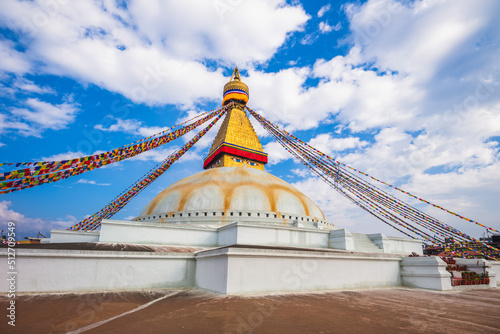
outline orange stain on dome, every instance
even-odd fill
[[[237,210],[241,208],[231,208],[231,204],[236,194],[233,192],[241,187],[251,187],[256,189],[263,193],[269,204],[269,210],[263,207],[261,211],[270,211],[276,213],[280,213],[278,210],[279,192],[282,191],[291,195],[301,203],[302,209],[297,208],[297,213],[303,210],[305,216],[310,216],[310,210],[309,205],[316,205],[302,193],[284,181],[266,172],[252,173],[246,168],[240,167],[235,168],[213,169],[204,171],[188,177],[176,183],[159,193],[149,204],[147,215],[151,215],[154,212],[160,214],[164,214],[164,212],[155,212],[155,210],[161,202],[165,201],[176,192],[180,193],[178,202],[175,208],[170,208],[169,211],[185,211],[189,199],[196,195],[196,191],[205,187],[214,186],[220,189],[223,197],[221,201],[223,207],[215,207],[209,209],[220,210]],[[325,220],[324,215],[318,207],[317,208]],[[216,198],[211,202],[216,202]]]

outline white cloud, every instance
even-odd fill
[[[496,13],[500,12],[500,2],[493,0],[485,0],[478,3],[465,0],[416,1],[412,3],[388,0],[369,0],[361,5],[349,4],[344,6],[349,22],[350,36],[344,40],[352,45],[348,54],[317,61],[313,66],[289,68],[269,74],[252,68],[270,59],[292,33],[301,29],[308,18],[301,7],[260,1],[241,2],[241,7],[214,7],[212,2],[191,3],[172,7],[171,3],[153,2],[148,6],[132,1],[125,10],[104,2],[105,11],[94,3],[86,2],[59,7],[44,26],[27,28],[30,42],[25,53],[17,52],[11,42],[3,42],[1,52],[11,64],[10,72],[23,73],[31,70],[37,58],[43,65],[41,71],[75,78],[123,94],[134,101],[152,104],[177,103],[189,106],[200,101],[220,98],[220,88],[225,80],[220,69],[205,64],[205,59],[215,60],[219,64],[245,64],[249,70],[245,81],[251,88],[250,106],[289,131],[314,129],[320,125],[335,124],[339,136],[348,132],[349,137],[342,139],[316,136],[314,144],[339,153],[339,159],[385,180],[403,183],[423,196],[478,214],[486,223],[497,224],[491,199],[500,197],[497,188],[481,191],[484,184],[499,185],[494,173],[499,167],[499,147],[489,139],[500,133],[500,65],[498,61],[500,26]],[[0,6],[2,22],[15,30],[21,27],[23,18],[31,18],[38,11],[37,2],[4,1]],[[28,108],[12,119],[0,114],[0,130],[29,131],[34,123],[40,126],[62,126],[45,121],[41,124],[35,122],[36,111]],[[269,143],[264,148],[270,155],[270,165],[290,158],[278,143]],[[116,122],[116,131],[146,131],[150,129],[129,119]],[[306,34],[301,42],[308,44],[318,37],[319,32]],[[170,151],[150,154],[156,162]],[[348,210],[341,213],[342,217],[360,217]],[[112,125],[101,125],[103,130],[112,131]],[[321,9],[317,16],[323,16],[328,9]],[[331,29],[324,20],[323,30]],[[335,202],[324,202],[334,208]]]
[[[350,5],[346,7],[350,23],[351,37],[345,40],[355,43],[347,55],[319,61],[311,68],[294,68],[273,73],[250,72],[249,82],[252,89],[251,105],[273,122],[284,124],[288,131],[311,129],[325,122],[335,122],[339,136],[349,132],[351,136],[335,143],[330,142],[331,136],[317,136],[311,144],[331,152],[354,148],[355,152],[340,152],[338,159],[384,180],[398,184],[404,183],[419,196],[426,197],[455,211],[498,228],[493,199],[500,196],[497,177],[491,173],[500,167],[500,153],[498,142],[490,139],[500,134],[500,65],[496,56],[500,51],[500,23],[494,14],[500,10],[500,2],[484,1],[479,5],[466,1],[421,1],[406,5],[400,2],[385,0],[371,0],[360,6]],[[317,86],[306,85],[307,79],[320,79]],[[282,161],[289,157],[283,154],[275,160]],[[498,186],[485,189],[486,183]],[[357,217],[348,212],[345,217]]]
[[[349,10],[350,21],[356,43],[363,46],[366,57],[376,59],[379,68],[397,71],[406,74],[410,74],[414,79],[423,80],[431,78],[445,65],[442,61],[454,62],[458,55],[454,51],[464,53],[467,44],[484,28],[491,16],[487,10],[493,10],[494,3],[486,1],[480,6],[475,6],[471,3],[466,1],[455,1],[452,7],[446,0],[432,3],[418,2],[410,7],[406,7],[393,1],[371,1],[360,7],[354,7]],[[445,14],[447,19],[442,19]]]
[[[141,1],[130,1],[125,8],[119,7],[113,2],[96,3],[92,2],[83,2],[68,4],[58,2],[47,11],[47,7],[41,1],[21,2],[7,0],[0,3],[0,17],[7,27],[16,31],[20,29],[30,38],[25,54],[43,64],[43,72],[72,77],[83,82],[93,83],[103,88],[122,94],[135,102],[153,104],[167,103],[189,105],[202,100],[220,98],[220,89],[225,80],[221,68],[215,69],[203,64],[205,59],[215,60],[220,64],[248,67],[269,60],[292,32],[301,30],[309,17],[300,5],[289,5],[283,0],[269,2],[264,0],[246,1],[221,8],[217,6],[218,2],[196,1],[184,4],[174,1],[150,1],[146,7]]]
[[[489,52],[490,45],[486,44],[483,51],[473,45],[490,35],[490,30],[479,28],[489,24],[494,32],[500,27],[492,15],[482,15],[494,2],[480,8],[471,10],[472,4],[461,1],[454,5],[453,16],[444,15],[447,6],[435,3],[437,14],[427,9],[403,7],[398,13],[402,18],[394,14],[390,23],[366,45],[353,47],[348,55],[317,61],[313,68],[294,68],[274,73],[251,72],[248,81],[252,88],[251,104],[258,106],[271,121],[288,122],[288,129],[310,129],[336,114],[336,120],[356,132],[395,126],[410,131],[418,131],[430,125],[416,120],[422,117],[427,120],[435,118],[433,128],[449,121],[444,118],[463,117],[460,112],[452,113],[457,102],[464,106],[478,104],[490,107],[498,100],[498,94],[494,95],[499,86],[495,68],[499,67],[493,52]],[[439,36],[445,45],[436,52],[431,51],[432,43],[420,60],[413,51],[425,43],[425,37],[432,34],[431,18],[438,16],[448,18],[432,23],[438,26],[453,26],[458,21],[481,23],[465,25],[471,29],[462,35],[454,33],[450,41],[445,33]],[[390,1],[369,1],[366,6],[350,7],[349,11],[352,18],[351,29],[356,30],[360,24],[372,21],[353,18],[362,14],[355,14],[373,9],[368,4],[390,4]],[[468,66],[469,72],[465,72],[461,67],[450,68],[448,64],[456,59],[477,64]],[[318,78],[321,82],[315,87],[303,88],[308,78]],[[439,76],[428,76],[437,71],[445,71]],[[376,70],[365,66],[372,61]],[[483,86],[479,99],[476,91]],[[494,71],[488,74],[485,68],[490,68]],[[371,16],[365,13],[361,16],[374,17],[377,12]],[[403,44],[391,38],[398,37]],[[394,35],[404,30],[405,34]],[[407,38],[407,33],[416,38]],[[460,80],[447,81],[455,77]],[[456,101],[457,96],[465,99]],[[464,45],[459,50],[456,45]],[[408,66],[408,58],[413,59]],[[273,94],[268,94],[272,86]],[[392,54],[399,55],[389,59]],[[464,20],[464,15],[471,17]]]
[[[356,132],[392,126],[399,126],[412,131],[420,130],[424,125],[414,118],[441,114],[461,102],[457,97],[473,97],[479,85],[490,85],[482,90],[497,89],[500,66],[494,56],[495,52],[492,34],[500,28],[493,15],[491,6],[499,6],[493,1],[485,2],[485,6],[476,6],[466,1],[454,1],[453,9],[449,14],[443,2],[426,3],[428,8],[403,7],[388,1],[370,1],[362,7],[349,7],[352,35],[356,37],[357,31],[368,31],[373,21],[381,26],[372,34],[368,43],[359,43],[350,50],[349,54],[328,60],[318,60],[313,68],[292,68],[275,73],[249,72],[248,84],[252,87],[251,105],[264,111],[271,121],[288,122],[288,129],[310,129],[336,114],[336,119]],[[385,24],[376,21],[386,8],[397,8]],[[462,34],[451,32],[449,37],[445,27],[456,25],[468,31]],[[497,99],[491,91],[488,97],[480,100],[480,104],[492,105]],[[308,78],[321,80],[317,86],[305,87]],[[439,34],[433,34],[434,25]],[[437,16],[447,19],[434,20]],[[444,47],[435,47],[441,43]]]
[[[307,91],[302,88],[308,76],[312,71],[308,68],[290,68],[274,73],[265,73],[258,71],[249,71],[249,76],[244,80],[252,89],[249,104],[256,110],[261,110],[265,112],[264,116],[273,122],[285,122],[289,123],[291,129],[308,129],[317,126],[318,122],[328,116],[330,109],[326,106],[322,106],[322,108],[309,108],[308,105],[314,102],[315,106],[323,100],[312,101],[316,96],[316,88],[311,88]],[[308,110],[307,114],[304,110]]]
[[[174,152],[181,147],[175,146],[174,147],[158,148],[144,152],[134,157],[129,159],[129,161],[148,161],[161,162]],[[181,163],[181,162],[194,161],[196,160],[201,161],[204,159],[192,148],[181,157],[178,162]]]
[[[276,73],[266,73],[250,71],[249,76],[246,80],[252,88],[251,105],[266,112],[264,116],[275,122],[287,122],[289,130],[314,128],[321,122],[338,113],[337,119],[343,123],[347,123],[352,130],[361,131],[371,128],[400,123],[408,123],[415,127],[415,122],[408,122],[415,112],[415,104],[424,94],[415,88],[413,79],[390,75],[378,75],[375,71],[359,68],[364,62],[360,48],[353,48],[346,57],[338,56],[328,61],[319,60],[312,68],[293,68],[280,71]],[[303,88],[308,78],[320,78],[320,82],[316,87]]]
[[[64,102],[60,104],[54,105],[50,103],[42,101],[36,98],[28,98],[24,103],[24,108],[11,108],[9,116],[5,115],[0,115],[0,130],[16,130],[24,136],[34,136],[39,137],[42,132],[47,129],[58,130],[66,128],[68,124],[73,122],[79,109],[78,104],[71,102]]]
[[[109,183],[97,183],[96,181],[92,180],[83,179],[79,179],[76,183],[88,184],[102,186],[107,186],[112,185]]]
[[[51,129],[56,130],[65,128],[68,124],[73,122],[78,110],[76,105],[72,103],[64,103],[57,105],[53,105],[35,98],[30,98],[26,100],[26,105],[30,109],[15,109],[11,110],[12,114],[21,118],[25,121],[39,125],[42,129]]]
[[[144,126],[142,122],[138,120],[133,119],[129,119],[111,118],[117,122],[106,127],[102,124],[98,124],[94,126],[95,129],[103,131],[112,132],[122,132],[131,134],[136,135],[142,137],[147,137],[163,131],[168,129],[168,127],[164,127],[152,126],[153,127]]]
[[[359,148],[362,148],[369,145],[368,141],[363,141],[356,137],[333,138],[330,133],[318,135],[310,140],[308,144],[333,158],[337,158],[342,151]],[[269,164],[273,165],[286,160],[294,158],[292,154],[285,150],[280,143],[273,141],[264,146],[264,151],[269,154]]]
[[[50,156],[45,156],[37,160],[38,161],[58,161],[67,160],[84,157],[88,155],[80,151],[75,152],[71,151],[67,151],[69,152],[55,154]],[[106,151],[101,150],[97,150],[90,154],[90,155],[94,155],[99,154],[106,152]],[[100,167],[103,168],[105,167]]]
[[[39,136],[39,134],[35,132],[36,133],[34,133],[29,125],[23,122],[18,121],[13,119],[6,114],[0,114],[0,134],[4,133],[5,132],[15,130],[13,131],[18,131],[28,136],[30,135]]]
[[[338,227],[346,228],[352,232],[363,233],[383,233],[390,236],[404,236],[390,227],[382,224],[375,218],[361,209],[352,202],[344,197],[330,186],[318,178],[313,177],[291,184],[305,194],[320,207],[329,222],[333,223]]]
[[[56,154],[49,156],[45,156],[39,159],[41,161],[57,161],[68,160],[72,159],[79,158],[86,156],[83,152],[77,151],[79,152],[70,152],[72,151],[68,152]]]
[[[31,65],[25,54],[16,50],[13,42],[6,40],[0,39],[0,59],[3,59],[0,63],[0,76],[3,72],[21,74],[28,73],[31,69]]]
[[[16,78],[12,86],[17,89],[23,92],[33,93],[40,94],[50,94],[54,95],[57,93],[52,88],[48,87],[41,87],[35,84],[34,82],[24,78]]]
[[[6,225],[9,221],[14,222],[22,220],[24,217],[23,215],[19,213],[9,209],[9,208],[12,204],[12,202],[8,201],[0,201],[0,222],[2,223],[2,227]]]
[[[312,34],[308,34],[301,39],[300,42],[303,45],[312,45],[317,39],[319,37],[317,33],[310,33]]]
[[[324,6],[320,8],[320,9],[317,14],[318,17],[321,17],[331,9],[331,5],[329,4],[328,4]]]
[[[4,201],[0,201],[0,229],[6,231],[7,231],[9,222],[14,222],[16,226],[16,235],[29,234],[35,237],[39,230],[46,235],[52,229],[65,229],[75,224],[77,221],[75,217],[67,215],[65,219],[52,220],[48,220],[40,218],[30,218],[10,208],[12,206],[12,202],[3,200]]]
[[[339,22],[334,26],[330,26],[326,21],[324,22],[320,22],[319,25],[319,29],[321,33],[327,33],[333,31],[331,30],[339,31],[341,28],[342,27],[340,22]]]
[[[218,11],[215,3],[200,0],[194,2],[183,4],[173,1],[157,1],[145,7],[140,1],[135,1],[128,7],[141,32],[148,36],[153,43],[168,39],[168,48],[174,52],[172,53],[195,59],[211,58],[234,63],[244,63],[268,60],[282,44],[289,32],[302,29],[303,25],[309,17],[300,6],[291,6],[282,1],[242,1],[234,5],[234,9],[223,12]],[[254,24],[258,20],[259,24]]]
[[[298,169],[292,169],[291,172],[295,175],[299,176],[300,177],[305,177],[311,174],[310,173],[308,170],[304,169],[296,168]]]
[[[330,133],[318,135],[310,140],[308,144],[326,154],[335,156],[339,152],[349,149],[352,149],[366,146],[370,143],[361,140],[357,137],[353,137],[333,138]]]
[[[264,152],[268,153],[268,165],[271,166],[278,163],[289,159],[293,156],[285,150],[278,142],[273,141],[263,146]]]

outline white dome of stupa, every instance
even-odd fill
[[[296,188],[281,179],[266,172],[257,169],[241,167],[224,167],[209,169],[195,174],[178,181],[161,192],[147,204],[135,220],[140,221],[181,224],[225,225],[235,222],[245,222],[322,228],[334,225],[325,221],[325,216],[316,204]]]

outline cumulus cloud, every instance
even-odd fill
[[[75,151],[67,151],[69,152],[60,153],[35,159],[37,161],[58,161],[74,159],[84,157],[88,155],[83,152],[79,151],[73,152]],[[90,154],[90,155],[94,155],[99,154],[106,152],[106,151],[101,150],[97,150]],[[105,168],[108,166],[103,166],[105,167],[101,167],[101,168]]]
[[[168,127],[164,127],[152,126],[153,127],[144,126],[142,122],[138,120],[132,119],[126,119],[124,120],[119,118],[107,117],[117,122],[106,127],[104,124],[98,124],[94,126],[95,129],[108,132],[122,132],[131,134],[136,135],[142,137],[147,137],[163,131],[168,129]]]
[[[43,7],[39,1],[27,2],[3,1],[0,5],[0,16],[4,25],[16,31],[21,29],[29,36],[25,52],[18,51],[12,42],[0,41],[0,53],[8,62],[0,65],[0,71],[22,75],[41,62],[41,72],[71,77],[122,94],[135,102],[152,104],[176,103],[187,109],[198,102],[220,98],[220,88],[226,79],[220,66],[245,65],[248,69],[245,81],[251,88],[251,107],[289,131],[309,130],[329,124],[339,137],[324,133],[315,136],[310,143],[352,165],[386,180],[404,185],[425,197],[476,213],[488,224],[499,224],[491,214],[496,206],[489,199],[499,197],[498,190],[481,187],[489,182],[499,185],[495,174],[500,164],[498,141],[493,140],[500,131],[500,65],[498,61],[500,28],[496,15],[500,10],[500,2],[493,0],[483,0],[480,5],[466,0],[416,1],[374,0],[342,6],[348,20],[347,53],[330,59],[320,59],[310,66],[299,67],[292,61],[287,69],[267,73],[258,65],[265,64],[294,32],[302,30],[309,17],[299,5],[289,5],[282,1],[269,2],[257,1],[227,3],[200,1],[187,4],[153,1],[147,7],[137,1],[130,2],[126,8],[106,2],[102,6],[87,2],[61,6],[46,14],[51,18],[43,23],[31,20]],[[60,118],[50,119],[50,108],[42,101],[34,99],[9,115],[0,114],[0,131],[18,131],[26,133],[33,128],[61,128],[73,121],[74,113],[61,111]],[[119,131],[143,135],[157,129],[135,121],[117,118],[113,124],[99,124],[101,131]],[[289,154],[272,141],[263,148],[270,154],[270,166],[289,158]],[[321,32],[334,30],[324,18],[318,31],[301,36],[299,42],[306,45],[314,43]],[[315,183],[305,181],[298,186],[326,196]],[[339,211],[341,217],[360,218],[348,208]],[[322,18],[331,8],[326,4],[316,15]],[[339,209],[340,197],[333,202],[319,202]],[[203,142],[206,147],[215,134],[213,129]],[[170,151],[149,156],[157,161]],[[257,127],[259,135],[266,133]]]
[[[349,128],[358,131],[400,123],[416,124],[409,122],[415,112],[415,107],[413,103],[422,98],[423,92],[416,89],[413,85],[413,80],[391,75],[381,75],[372,70],[368,70],[360,67],[365,61],[359,48],[354,47],[347,56],[338,56],[328,61],[321,60],[317,61],[313,68],[293,68],[280,71],[276,73],[266,73],[250,71],[247,80],[252,87],[252,106],[262,110],[269,119],[274,122],[286,122],[288,130],[301,130],[314,128],[324,121],[332,119],[334,115],[339,122],[348,124]],[[321,82],[316,86],[305,88],[305,82],[310,78],[318,78]]]
[[[23,120],[30,123],[38,125],[41,129],[51,129],[56,130],[65,128],[69,123],[73,122],[74,119],[78,110],[75,104],[69,103],[64,103],[57,105],[53,105],[35,98],[28,98],[25,104],[29,109],[21,108],[16,108],[10,111],[12,114],[19,117]]]
[[[0,63],[0,77],[5,73],[11,73],[22,74],[26,73],[30,71],[32,67],[30,62],[27,56],[22,52],[16,51],[14,43],[8,40],[0,39],[0,59],[3,59]]]
[[[341,24],[339,21],[336,25],[332,26],[328,24],[328,22],[324,21],[326,22],[320,22],[318,27],[321,33],[327,33],[333,31],[339,31],[341,28]]]
[[[318,33],[312,33],[304,36],[300,41],[301,44],[304,45],[311,45],[315,43],[319,36]]]
[[[331,7],[331,5],[329,4],[326,5],[321,7],[317,14],[317,16],[321,18],[323,15],[329,11],[330,11]]]
[[[39,231],[48,236],[48,232],[52,229],[65,229],[71,226],[77,222],[75,217],[68,215],[65,219],[50,220],[39,218],[34,218],[28,217],[12,209],[12,202],[3,200],[4,201],[0,201],[0,229],[6,231],[8,230],[8,223],[11,222],[15,223],[16,227],[16,235],[18,240],[20,235],[26,235],[36,236]]]
[[[41,100],[37,98],[29,98],[23,102],[22,107],[15,107],[10,109],[10,114],[0,114],[0,133],[6,131],[16,131],[25,136],[30,136],[41,137],[41,133],[47,129],[58,130],[66,128],[69,124],[73,122],[79,110],[78,104],[73,102],[65,102],[55,105]]]
[[[295,175],[300,177],[304,177],[310,174],[308,170],[304,169],[296,168],[298,169],[292,169],[291,172]]]
[[[50,156],[45,156],[37,160],[44,161],[57,161],[68,160],[72,159],[79,158],[86,156],[84,153],[79,151],[75,152],[70,151],[68,152],[55,154]]]
[[[57,2],[49,8],[42,1],[24,2],[10,0],[0,3],[0,16],[7,27],[16,31],[21,30],[30,37],[24,57],[9,56],[8,59],[21,59],[29,56],[43,64],[43,71],[53,74],[69,76],[86,83],[92,83],[109,90],[122,94],[135,102],[153,105],[167,103],[188,105],[208,99],[220,99],[220,88],[225,80],[222,70],[205,64],[206,59],[216,60],[219,64],[247,66],[269,60],[292,32],[301,30],[309,17],[300,5],[289,5],[283,0],[269,2],[264,0],[248,1],[221,7],[219,3],[200,0],[184,4],[174,1],[151,1],[146,7],[141,1],[130,1],[125,8],[113,2],[96,3],[92,2],[70,3]],[[21,71],[27,71],[28,67],[18,63],[17,68]],[[6,52],[11,56],[13,52],[11,46]]]
[[[361,140],[357,137],[353,137],[333,138],[329,132],[324,134],[320,134],[310,140],[308,144],[320,151],[334,158],[338,157],[343,151],[361,148],[369,145],[369,142]],[[283,161],[294,158],[290,153],[289,153],[277,142],[270,142],[264,146],[265,151],[270,151],[270,165],[276,164]]]
[[[332,116],[341,123],[358,132],[390,126],[399,126],[412,131],[421,129],[425,125],[414,120],[419,117],[440,114],[452,109],[455,103],[468,104],[457,100],[457,96],[469,97],[468,105],[480,103],[491,107],[498,99],[492,95],[498,87],[498,63],[494,56],[495,52],[489,52],[496,44],[490,43],[492,31],[498,31],[499,25],[492,14],[494,6],[499,6],[493,1],[486,2],[486,6],[475,6],[466,1],[455,2],[451,14],[447,12],[448,6],[441,2],[433,4],[417,2],[414,6],[405,7],[397,1],[368,1],[364,6],[351,6],[346,9],[350,18],[351,39],[354,45],[348,54],[327,60],[318,60],[313,67],[292,68],[274,73],[250,71],[248,80],[252,88],[252,106],[259,106],[272,121],[288,122],[289,129],[310,129]],[[366,41],[356,37],[357,32],[369,32],[374,22],[380,26]],[[305,82],[310,78],[319,79],[319,85],[307,87]],[[481,93],[482,99],[475,99],[475,91],[482,85],[486,86]],[[390,14],[387,22],[377,23],[381,16]],[[467,67],[458,66],[458,60],[466,63]],[[458,32],[447,27],[460,27]],[[482,40],[482,49],[476,46]],[[447,19],[435,20],[435,16]],[[271,87],[273,94],[268,94]],[[435,47],[442,42],[443,46]],[[450,63],[457,65],[451,68]]]
[[[335,156],[337,152],[339,152],[350,149],[367,146],[369,143],[366,141],[361,140],[357,137],[353,137],[333,138],[330,133],[318,135],[310,140],[308,144],[318,149],[326,154]]]
[[[149,161],[160,162],[167,158],[170,155],[181,147],[175,146],[164,148],[158,148],[144,152],[128,160],[143,161]],[[199,153],[193,150],[190,150],[184,154],[179,160],[179,162],[195,161],[199,161],[203,159]]]
[[[44,86],[40,86],[36,84],[32,81],[20,76],[16,76],[9,81],[10,77],[2,78],[5,79],[5,84],[0,83],[0,96],[8,97],[16,100],[16,94],[23,95],[42,95],[44,94],[57,95],[56,91],[50,87]],[[2,79],[1,72],[0,74],[0,80]],[[18,95],[17,99],[19,99]]]
[[[12,86],[19,91],[23,92],[24,93],[47,94],[56,95],[56,92],[52,88],[44,86],[44,87],[37,85],[32,81],[24,78],[16,78]]]
[[[276,164],[282,161],[287,160],[292,158],[291,154],[286,151],[278,142],[272,141],[263,146],[264,152],[268,153],[268,162],[269,166],[275,165]]]
[[[500,120],[500,66],[495,56],[500,50],[497,40],[500,35],[500,24],[493,13],[500,11],[500,4],[495,1],[483,1],[481,6],[465,1],[420,1],[409,4],[387,0],[372,0],[360,5],[349,5],[344,7],[349,19],[350,36],[345,40],[352,45],[348,54],[318,61],[311,67],[293,68],[273,73],[249,72],[253,93],[252,104],[266,117],[292,131],[311,129],[325,122],[334,124],[343,140],[331,143],[331,134],[318,136],[310,142],[327,152],[341,151],[338,159],[385,180],[406,185],[417,193],[455,210],[474,214],[484,223],[499,227],[498,222],[491,213],[495,205],[489,200],[500,196],[497,190],[483,190],[483,183],[499,184],[491,172],[500,166],[498,141],[492,139],[498,137]],[[305,85],[309,79],[319,79],[319,83],[313,86]],[[456,180],[464,180],[463,186],[457,188]],[[282,155],[277,161],[288,159]]]
[[[377,219],[361,209],[353,203],[345,198],[324,182],[316,177],[311,177],[291,184],[304,193],[320,207],[325,215],[327,221],[334,223],[337,227],[346,228],[352,232],[363,233],[383,233],[390,236],[402,236],[391,227],[382,225]]]
[[[10,115],[4,114],[0,114],[0,134],[2,134],[8,131],[19,131],[28,135],[30,131],[31,130],[29,125],[25,123],[21,122],[11,119]]]

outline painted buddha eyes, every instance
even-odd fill
[[[248,160],[244,160],[239,158],[233,157],[232,160],[239,163],[243,163],[244,162],[252,166],[257,166],[258,164],[252,161]]]

